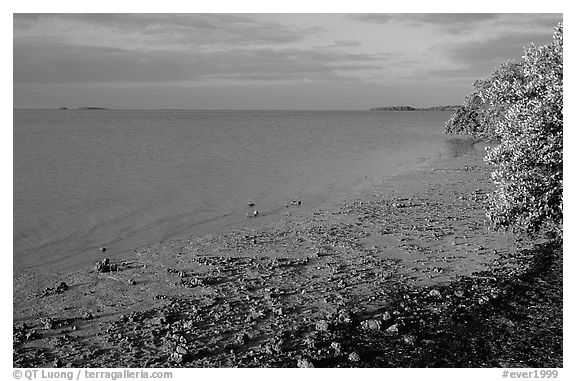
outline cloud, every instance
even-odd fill
[[[328,48],[344,48],[361,46],[361,42],[356,40],[336,40],[330,45],[325,46]]]
[[[355,20],[382,23],[387,23],[393,21],[400,21],[424,24],[438,24],[442,25],[451,24],[465,24],[481,22],[498,18],[500,14],[478,13],[405,13],[379,14],[373,13],[375,14],[357,14],[351,15]]]
[[[395,20],[398,14],[392,14],[372,13],[362,14],[349,14],[349,17],[357,21],[361,21],[377,23],[387,23]]]
[[[290,80],[299,79],[359,79],[353,72],[381,69],[383,61],[388,58],[378,55],[346,53],[325,49],[242,48],[219,50],[186,49],[178,50],[135,50],[105,47],[92,47],[55,43],[20,42],[14,46],[14,83],[80,83],[103,82],[151,82],[217,79],[251,80],[260,79]]]
[[[501,16],[499,14],[477,13],[428,13],[424,14],[416,13],[410,13],[406,14],[358,14],[351,16],[358,21],[377,23],[385,23],[396,22],[405,23],[411,26],[420,26],[428,24],[430,25],[439,26],[446,31],[450,33],[460,33],[474,29],[479,24],[497,19]]]
[[[199,45],[236,44],[277,44],[290,43],[302,40],[308,33],[314,33],[313,29],[296,30],[284,25],[259,20],[248,14],[14,14],[14,28],[15,38],[36,31],[49,31],[55,35],[73,37],[84,30],[97,30],[114,34],[118,38],[128,35],[139,35],[151,42],[162,43]]]
[[[359,22],[380,23],[387,23],[396,22],[418,27],[426,25],[436,26],[449,33],[454,34],[470,33],[481,28],[489,29],[493,27],[504,26],[533,27],[552,27],[562,20],[562,14],[503,14],[481,13],[410,13],[406,14],[355,14],[350,16]]]
[[[443,49],[449,58],[456,62],[468,65],[483,62],[493,63],[494,62],[503,62],[507,60],[520,58],[523,54],[523,49],[533,43],[536,45],[541,45],[552,41],[552,31],[547,35],[540,33],[521,33],[504,35],[485,40],[447,45]]]
[[[537,46],[552,42],[552,33],[514,33],[483,40],[471,41],[460,43],[437,45],[433,47],[434,51],[443,53],[452,64],[452,68],[437,69],[428,71],[425,75],[430,75],[437,78],[485,78],[495,69],[507,61],[512,60],[519,60],[524,52],[524,48],[533,43]]]

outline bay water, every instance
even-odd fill
[[[163,240],[209,233],[243,224],[254,210],[259,210],[259,218],[277,215],[296,208],[310,208],[341,199],[365,187],[451,153],[449,139],[443,132],[444,121],[450,116],[448,112],[288,111],[73,110],[15,110],[13,130],[13,186],[14,268],[62,267],[99,259],[102,255],[97,248],[107,246],[109,255],[116,255]],[[301,206],[291,205],[291,201],[302,201]]]

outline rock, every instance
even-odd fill
[[[248,206],[253,207],[255,206],[255,203],[254,202],[250,202],[249,201]]]
[[[342,347],[340,343],[338,342],[332,342],[331,345],[331,349],[332,347],[335,351],[337,355],[338,354],[341,352]]]
[[[329,323],[328,321],[324,320],[318,320],[315,325],[315,329],[318,331],[323,331],[328,332],[330,328]]]
[[[416,340],[415,336],[408,334],[403,336],[403,340],[406,344],[410,345],[414,345],[416,341]]]
[[[136,285],[136,281],[133,279],[129,279],[128,282],[130,285]]]
[[[25,334],[25,338],[28,340],[32,340],[40,338],[40,336],[37,332],[36,330],[31,330]]]
[[[93,314],[91,312],[87,312],[83,314],[82,317],[85,320],[89,320],[93,319]]]
[[[105,258],[105,259],[96,263],[95,267],[95,271],[101,273],[106,273],[112,271],[118,271],[118,266],[114,264],[110,264],[110,260],[109,258]]]
[[[46,318],[42,318],[40,321],[42,324],[44,328],[49,330],[55,328],[56,323],[53,318],[47,317]]]
[[[353,352],[349,354],[348,359],[349,361],[354,362],[358,362],[360,361],[360,357],[358,353],[357,352]]]
[[[306,347],[310,349],[315,349],[317,343],[315,338],[310,336],[309,336],[305,338],[303,342]]]
[[[58,358],[56,358],[53,362],[53,366],[54,368],[58,368],[62,367],[62,363],[60,359]]]
[[[185,355],[189,352],[188,351],[184,346],[178,345],[176,348],[176,353],[183,355]]]
[[[15,329],[20,330],[25,330],[29,328],[25,322],[20,322],[22,323],[19,323],[15,325]]]
[[[249,340],[249,338],[248,334],[243,332],[244,333],[240,333],[236,338],[236,342],[241,345],[245,345]]]
[[[338,316],[337,318],[340,323],[348,324],[352,323],[353,320],[352,316],[350,312],[346,310],[339,310],[338,312]]]
[[[398,324],[395,324],[391,326],[385,331],[388,333],[393,334],[397,334],[398,332]]]
[[[387,321],[391,319],[391,316],[389,312],[387,310],[382,316],[382,320],[385,321]]]
[[[369,319],[361,322],[361,327],[366,330],[380,330],[381,328],[381,322],[373,319]]]
[[[46,297],[51,295],[60,294],[68,290],[69,286],[64,282],[60,282],[57,287],[47,287],[44,292],[39,296],[42,297]]]
[[[434,289],[430,291],[429,294],[430,297],[439,298],[441,297],[441,295],[439,291]]]
[[[257,210],[256,209],[253,213],[254,217],[257,217],[259,215],[259,211]]]
[[[61,293],[66,291],[70,288],[69,287],[65,282],[61,282],[56,288],[56,292],[59,293]]]
[[[183,360],[183,355],[176,352],[175,352],[171,354],[170,359],[172,361],[177,363],[181,363]]]
[[[106,252],[107,248],[105,247],[101,247],[100,246],[99,251],[103,252]]]
[[[313,363],[309,360],[305,358],[302,358],[298,360],[297,364],[298,368],[314,368],[314,367]]]
[[[152,323],[158,325],[163,325],[167,323],[167,321],[166,317],[162,316],[160,316],[152,319]]]

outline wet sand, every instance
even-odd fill
[[[280,219],[254,218],[240,229],[184,240],[168,241],[134,251],[131,255],[110,261],[115,271],[101,265],[98,272],[93,266],[47,274],[22,271],[14,273],[14,367],[23,367],[408,367],[521,366],[562,367],[562,246],[541,242],[516,240],[512,234],[495,232],[487,227],[482,206],[491,185],[481,146],[454,145],[453,157],[420,168],[371,187],[355,197],[318,210],[304,210],[304,206],[290,205]],[[530,349],[510,350],[516,340],[531,340]]]

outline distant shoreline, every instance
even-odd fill
[[[371,108],[370,111],[454,111],[463,106],[457,105],[445,105],[443,106],[435,106],[423,108],[416,108],[412,106],[386,106]]]
[[[368,109],[221,109],[167,108],[138,108],[134,109],[122,108],[88,107],[57,107],[35,108],[13,108],[14,111],[33,111],[37,110],[42,111],[61,110],[65,111],[90,110],[134,111],[150,111],[173,112],[256,112],[342,112],[355,112],[378,111],[452,111],[462,106],[437,106],[421,108],[417,108],[410,106],[385,106]]]

